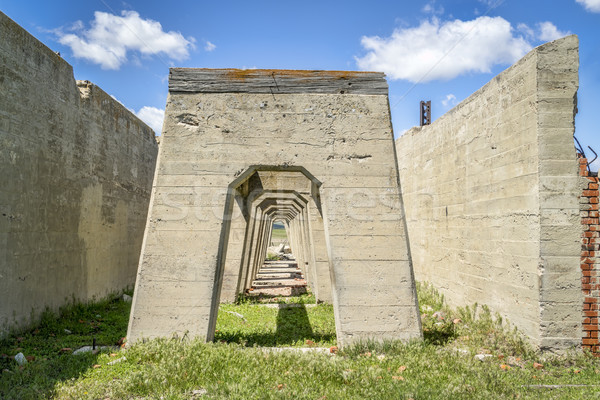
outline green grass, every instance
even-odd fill
[[[501,316],[497,314],[493,315],[487,306],[480,306],[476,304],[454,310],[447,306],[442,295],[429,285],[417,282],[417,289],[424,339],[426,343],[439,346],[444,345],[449,348],[462,349],[468,349],[482,353],[489,353],[513,355],[523,358],[530,358],[534,356],[535,352],[522,335],[514,328],[503,322]]]
[[[224,304],[220,306],[215,335],[215,341],[220,342],[237,343],[247,346],[265,346],[269,347],[284,346],[301,347],[306,346],[306,340],[312,340],[316,346],[329,347],[336,344],[335,324],[332,305],[326,304],[321,304],[308,308],[304,306],[289,308],[269,308],[247,303],[242,305]],[[242,318],[234,313],[244,316]]]
[[[97,363],[98,355],[88,354],[73,356],[71,352],[85,345],[92,345],[95,337],[97,346],[111,346],[118,347],[120,341],[126,334],[131,304],[122,301],[120,297],[88,305],[78,304],[62,308],[60,318],[50,311],[44,312],[39,325],[31,330],[12,335],[0,342],[0,399],[40,399],[49,397],[56,383],[76,379]],[[36,358],[20,368],[14,360],[14,356],[19,352]]]
[[[66,315],[60,318],[47,316],[38,329],[8,339],[0,343],[0,352],[13,356],[19,351],[37,357],[20,369],[12,359],[4,358],[0,361],[4,370],[0,376],[0,399],[294,399],[537,399],[544,398],[567,399],[600,398],[600,366],[600,359],[582,353],[559,356],[542,355],[533,351],[516,331],[484,307],[475,306],[454,310],[445,306],[442,297],[428,285],[420,285],[418,289],[425,340],[404,344],[399,342],[361,343],[344,349],[334,356],[323,354],[274,353],[257,346],[305,346],[308,337],[322,347],[335,343],[331,305],[282,310],[256,306],[250,299],[231,305],[221,305],[215,343],[207,344],[192,340],[161,339],[134,345],[126,350],[77,357],[59,352],[61,347],[88,344],[92,334],[105,344],[114,344],[126,333],[128,304],[118,300],[88,307],[76,306],[66,310]],[[529,385],[585,385],[580,387],[534,388]],[[491,354],[483,361],[475,360],[474,354]],[[64,334],[65,329],[75,329],[71,335]],[[206,389],[204,396],[193,392]],[[226,311],[242,314],[242,318]]]
[[[272,239],[287,239],[286,229],[273,229],[272,232]]]
[[[270,353],[258,348],[246,348],[233,344],[206,344],[195,341],[184,343],[174,340],[156,340],[144,345],[134,346],[126,352],[127,361],[114,366],[109,366],[110,357],[103,355],[97,360],[101,368],[89,369],[75,381],[62,382],[58,385],[56,397],[60,399],[119,399],[140,398],[190,399],[193,390],[206,389],[205,399],[450,399],[561,398],[584,399],[598,394],[598,388],[533,389],[522,386],[534,384],[596,384],[599,380],[597,360],[583,357],[573,357],[567,365],[560,361],[546,362],[543,370],[536,370],[529,361],[522,367],[516,366],[503,370],[498,359],[481,362],[454,352],[440,351],[434,346],[417,343],[402,346],[390,345],[380,350],[376,345],[361,353],[352,351],[334,356],[318,354]]]

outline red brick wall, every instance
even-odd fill
[[[596,262],[596,257],[599,253],[600,239],[599,208],[599,181],[597,176],[591,176],[587,169],[587,158],[579,158],[579,174],[587,179],[580,198],[580,204],[581,222],[583,226],[582,237],[581,265],[582,275],[582,288],[584,297],[583,308],[583,330],[582,347],[600,355],[599,322],[600,276],[600,264]]]

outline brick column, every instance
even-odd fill
[[[580,199],[580,206],[581,222],[583,226],[581,260],[583,301],[583,329],[582,348],[600,355],[600,340],[598,336],[599,328],[600,270],[600,264],[596,262],[596,256],[600,246],[599,201],[598,178],[597,174],[587,172],[587,159],[580,156],[579,161],[579,175],[585,178],[583,190]]]

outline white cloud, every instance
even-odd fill
[[[593,12],[595,12],[600,13],[600,0],[576,0],[576,1],[584,6],[586,10]]]
[[[511,64],[528,52],[533,46],[521,36],[514,36],[511,24],[503,18],[483,16],[470,21],[457,20],[442,22],[436,18],[421,23],[418,27],[401,29],[396,29],[389,38],[371,37],[362,37],[361,44],[368,52],[364,57],[356,58],[359,69],[383,71],[392,79],[402,79],[414,82],[425,82],[437,79],[450,79],[469,72],[487,73],[491,71],[491,67],[498,64]]]
[[[425,13],[429,13],[433,14],[440,15],[444,13],[444,7],[440,5],[439,7],[436,7],[435,1],[432,1],[428,3],[420,10]]]
[[[529,39],[535,39],[535,34],[534,30],[527,25],[528,24],[521,23],[517,25],[517,30],[522,33]]]
[[[204,49],[206,50],[204,51],[210,52],[216,49],[217,46],[209,41],[206,41]]]
[[[449,105],[455,105],[456,103],[456,96],[452,94],[448,94],[445,99],[441,101],[442,105],[445,107],[447,107]]]
[[[543,22],[537,24],[539,32],[538,38],[543,41],[552,41],[566,36],[570,34],[570,32],[565,32],[559,31],[555,25],[551,22],[547,21]]]
[[[194,47],[194,38],[184,38],[180,33],[172,31],[166,33],[159,22],[149,19],[143,19],[136,11],[122,11],[121,16],[103,12],[96,11],[90,29],[86,30],[84,25],[80,20],[73,24],[68,33],[59,30],[55,31],[59,37],[59,42],[71,48],[75,57],[85,59],[100,65],[104,69],[119,69],[121,65],[127,61],[127,55],[129,51],[138,52],[144,56],[163,54],[172,59],[181,60],[189,58],[189,50]]]
[[[143,121],[154,130],[157,135],[161,135],[164,116],[165,110],[156,108],[148,106],[144,106],[136,113],[137,117]]]

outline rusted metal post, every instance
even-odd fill
[[[431,124],[431,101],[421,101],[420,104],[420,126],[428,125]]]

